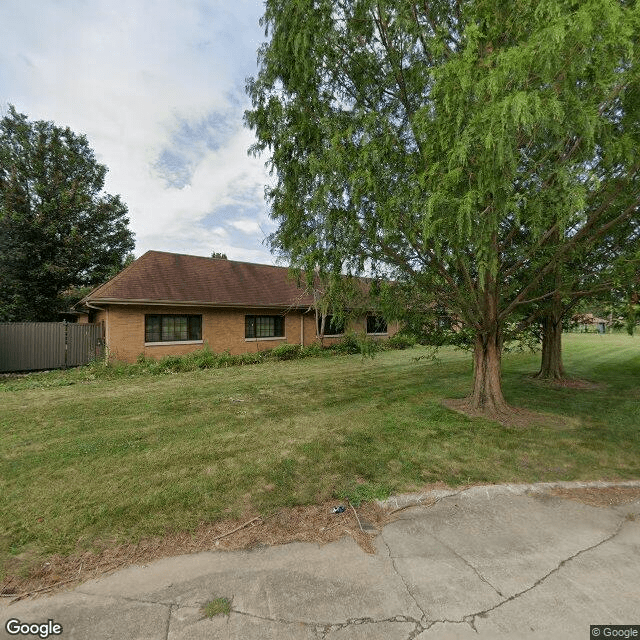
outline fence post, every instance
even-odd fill
[[[68,361],[68,336],[67,321],[63,319],[64,337],[64,369],[68,368],[67,367]]]

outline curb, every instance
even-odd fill
[[[476,485],[460,489],[434,489],[429,491],[391,496],[384,500],[376,500],[377,504],[384,508],[404,509],[413,506],[424,506],[447,497],[465,495],[472,497],[483,497],[490,498],[501,495],[522,495],[530,493],[543,493],[551,489],[559,488],[568,489],[593,488],[628,487],[640,487],[640,480],[629,480],[627,481],[561,481],[524,484]]]

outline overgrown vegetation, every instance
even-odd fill
[[[444,346],[435,361],[424,357],[427,348],[382,351],[373,359],[348,355],[265,362],[259,366],[206,369],[156,376],[145,373],[142,365],[132,365],[115,379],[71,371],[0,381],[0,552],[0,562],[6,573],[55,553],[67,554],[179,531],[194,531],[201,523],[273,513],[283,507],[347,499],[353,504],[442,482],[452,486],[479,483],[640,478],[640,342],[626,335],[566,335],[566,359],[575,375],[592,382],[589,388],[574,388],[530,380],[538,365],[538,354],[510,353],[504,356],[504,389],[510,404],[549,416],[534,426],[504,426],[486,419],[470,418],[443,407],[443,399],[465,397],[472,375],[470,354]],[[44,381],[54,378],[60,382],[47,388]]]
[[[377,341],[364,335],[350,333],[334,345],[323,347],[316,343],[303,347],[298,344],[282,344],[270,350],[232,355],[228,352],[218,353],[212,351],[206,344],[204,348],[186,355],[176,356],[166,356],[160,359],[156,359],[140,355],[135,364],[100,360],[76,369],[35,373],[22,377],[7,378],[0,386],[0,390],[61,386],[101,379],[180,373],[205,369],[216,369],[281,361],[286,361],[317,357],[360,354],[371,357],[376,353],[389,350],[404,350],[417,344],[413,337],[398,334],[387,340]]]

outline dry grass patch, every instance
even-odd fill
[[[473,418],[482,418],[495,421],[503,426],[521,429],[528,429],[538,427],[545,427],[555,429],[575,429],[582,426],[582,422],[579,418],[535,411],[519,407],[511,407],[507,412],[492,414],[471,408],[467,398],[461,399],[444,399],[440,402],[444,407],[461,414]]]
[[[591,488],[593,487],[571,489],[561,488],[557,488],[550,491],[550,495],[573,500],[581,502],[588,505],[599,507],[609,507],[632,503],[640,501],[640,487],[626,487],[622,486],[619,487]]]
[[[345,502],[345,511],[338,514],[331,513],[338,501],[331,501],[319,505],[285,508],[269,516],[255,515],[247,520],[236,519],[203,524],[191,534],[185,532],[142,540],[135,544],[115,544],[109,540],[102,540],[102,549],[75,553],[67,556],[56,555],[36,564],[32,561],[28,571],[13,571],[0,585],[0,596],[15,601],[33,595],[52,592],[128,566],[146,564],[161,558],[206,551],[231,551],[298,542],[309,542],[319,544],[334,542],[347,535],[351,536],[366,553],[375,553],[373,541],[379,530],[394,517],[375,503],[363,503],[357,510]],[[21,564],[17,558],[13,562],[15,570]]]

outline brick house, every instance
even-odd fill
[[[287,268],[155,251],[148,251],[111,280],[97,288],[80,301],[76,307],[82,314],[79,322],[102,323],[109,355],[114,360],[134,363],[140,354],[156,359],[166,355],[182,355],[202,348],[206,343],[215,352],[228,351],[233,354],[266,350],[283,343],[309,345],[319,340],[312,294],[298,287]],[[384,319],[371,315],[359,319],[346,327],[339,326],[329,315],[325,321],[325,345],[337,341],[345,331],[355,331],[378,337],[389,337],[397,332],[397,325],[388,326]]]

